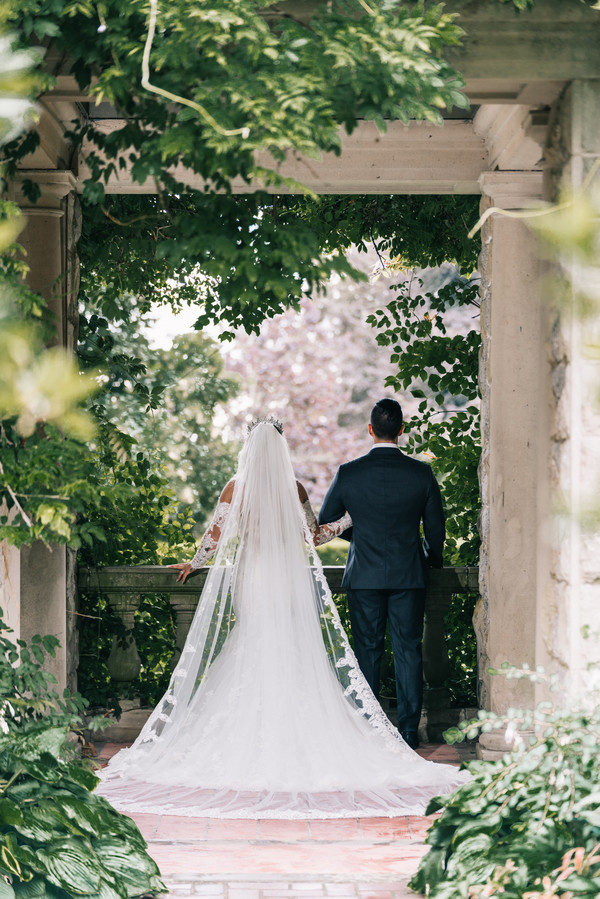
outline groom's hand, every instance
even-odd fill
[[[173,564],[167,567],[178,569],[180,573],[177,578],[177,582],[185,583],[187,577],[191,574],[193,570],[190,563],[176,563],[178,564]]]

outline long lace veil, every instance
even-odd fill
[[[144,811],[172,809],[175,814],[298,817],[357,814],[355,789],[370,790],[370,783],[345,783],[346,796],[340,799],[345,757],[349,753],[347,780],[368,779],[369,761],[362,748],[365,739],[383,752],[391,772],[401,755],[429,768],[444,767],[424,762],[408,749],[386,717],[357,666],[334,603],[300,503],[286,440],[269,422],[262,422],[252,429],[240,455],[231,504],[187,639],[168,689],[131,748],[118,754],[105,773],[100,791],[119,807]],[[421,810],[433,791],[419,788],[409,801],[392,798],[390,774],[381,774],[381,759],[372,759],[386,796],[368,799],[362,814],[391,814]],[[357,726],[360,733],[358,753],[366,756],[361,767],[352,744]],[[440,792],[448,779],[446,770],[434,792]],[[329,794],[328,802],[314,802],[315,794]],[[414,771],[404,780],[415,788]]]

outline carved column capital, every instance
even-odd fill
[[[71,171],[63,171],[40,169],[22,170],[14,175],[9,186],[9,197],[20,206],[27,215],[48,214],[53,211],[62,216],[63,209],[61,201],[70,193],[77,190],[78,181]],[[32,181],[40,188],[41,195],[37,203],[32,203],[23,192],[22,186],[24,181]]]

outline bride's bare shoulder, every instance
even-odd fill
[[[220,497],[220,502],[230,503],[233,496],[234,489],[235,483],[235,479],[231,479],[224,487]]]

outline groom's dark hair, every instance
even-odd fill
[[[370,420],[373,431],[376,437],[381,438],[388,438],[394,441],[400,432],[403,422],[403,414],[400,404],[395,400],[388,398],[384,398],[376,403],[372,410]]]

